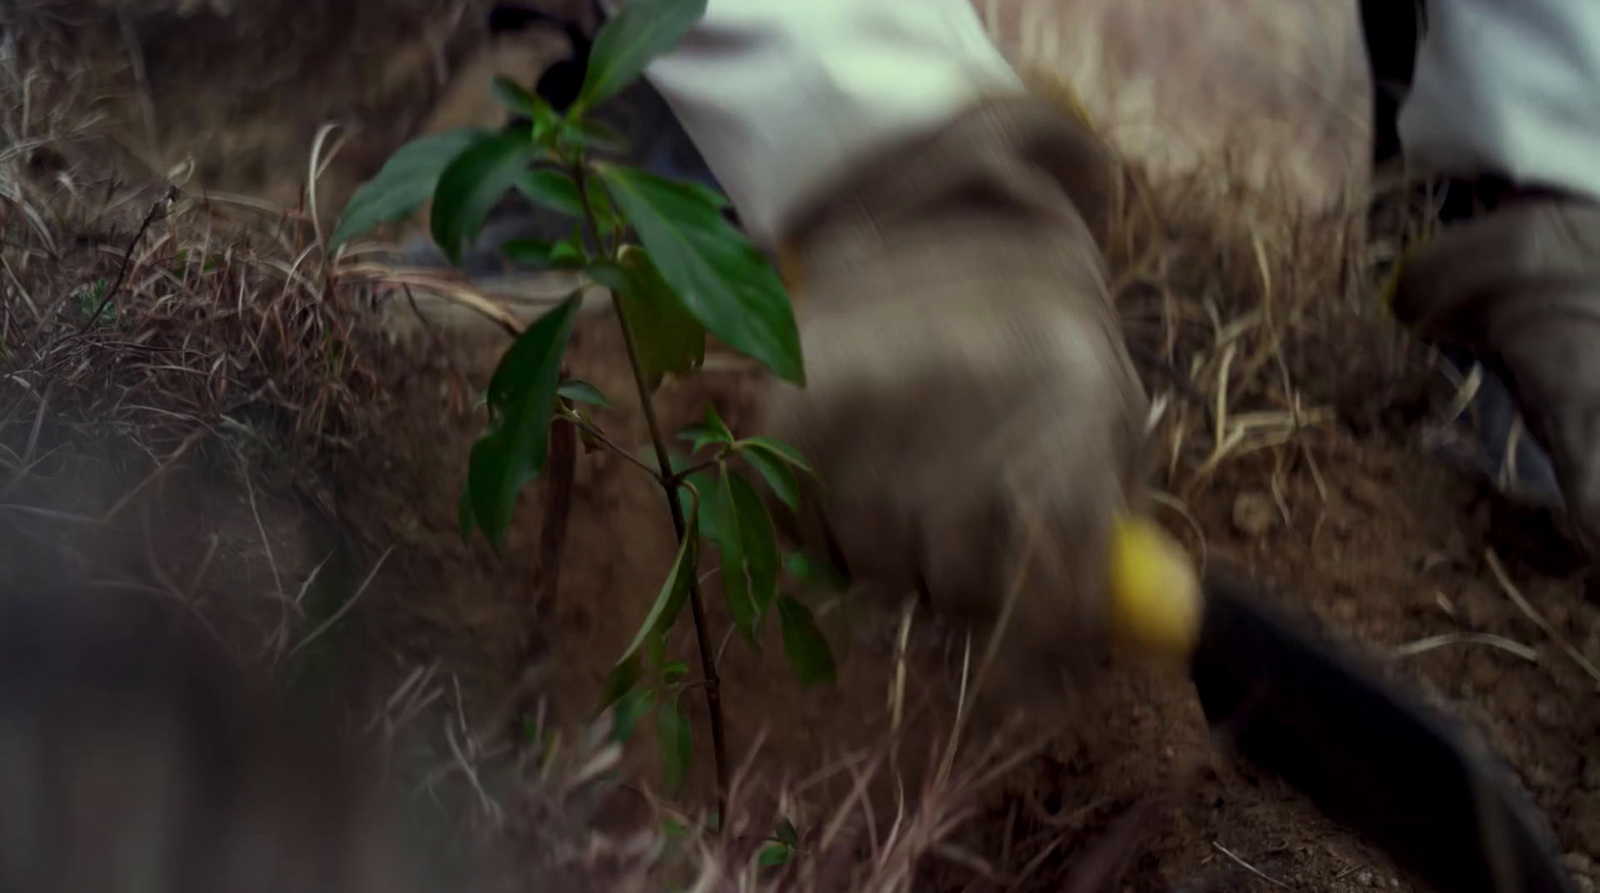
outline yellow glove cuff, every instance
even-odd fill
[[[1128,517],[1117,520],[1113,535],[1108,577],[1111,605],[1111,625],[1114,636],[1148,655],[1180,663],[1187,660],[1198,642],[1203,614],[1203,596],[1198,574],[1187,553],[1161,527],[1148,519]]]

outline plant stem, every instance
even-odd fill
[[[597,250],[604,256],[609,257],[617,253],[604,239],[592,206],[588,192],[588,172],[584,159],[580,156],[574,164],[571,174],[576,184],[581,206],[584,213],[584,221],[587,225]]]
[[[639,468],[659,481],[658,471],[645,463],[609,438],[599,429],[585,422],[572,410],[558,410],[560,417],[572,424],[603,447]]]
[[[719,827],[726,828],[728,824],[727,806],[729,775],[720,692],[720,683],[714,650],[708,634],[708,624],[697,578],[691,577],[687,584],[688,594],[702,667],[713,745],[717,791],[717,811]],[[642,409],[657,457],[660,471],[658,482],[662,483],[672,516],[676,535],[681,543],[688,532],[678,487],[674,478],[664,437],[653,407],[648,383],[638,356],[631,327],[620,301],[612,301],[623,335],[629,361],[642,402]]]
[[[704,686],[712,737],[716,782],[717,819],[719,829],[726,829],[729,823],[728,812],[729,770],[716,657],[709,636],[709,627],[697,577],[691,574],[687,583],[688,595],[702,668]],[[688,527],[679,492],[678,479],[673,472],[664,435],[654,410],[649,381],[641,363],[632,327],[621,302],[614,297],[612,303],[621,330],[628,359],[659,468],[658,482],[664,489],[679,544],[688,536]],[[606,251],[587,191],[587,171],[581,159],[574,166],[574,175],[585,218],[597,246]]]
[[[91,329],[107,306],[117,297],[132,262],[132,256],[149,227],[157,217],[159,211],[167,207],[177,198],[178,190],[176,186],[170,186],[165,195],[152,204],[135,234],[129,242],[116,277],[86,321],[73,337],[80,337]]]
[[[717,455],[703,461],[687,467],[674,473],[671,480],[675,485],[680,484],[689,477],[701,471],[714,467],[727,459],[730,454],[726,451],[719,451]]]
[[[576,429],[573,423],[558,420],[552,422],[549,443],[546,498],[537,561],[541,579],[535,593],[535,607],[541,611],[552,602],[557,592],[570,515],[576,462]]]

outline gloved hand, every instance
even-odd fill
[[[1139,475],[1138,452],[1146,402],[1121,340],[1095,241],[1078,208],[1102,211],[1107,160],[1093,137],[1040,102],[1016,100],[973,109],[939,132],[891,148],[864,164],[806,217],[793,242],[800,263],[799,316],[810,383],[803,390],[780,386],[770,401],[770,427],[810,457],[827,488],[826,519],[853,573],[908,590],[922,585],[939,607],[982,621],[992,619],[1018,570],[1028,574],[1010,631],[1036,650],[1062,650],[1063,640],[1104,630],[1105,574],[1113,517],[1126,509]]]
[[[1453,226],[1407,259],[1401,270],[1394,302],[1395,313],[1426,339],[1462,345],[1503,374],[1518,403],[1530,432],[1550,451],[1576,537],[1592,558],[1600,559],[1600,205],[1577,199],[1541,197],[1517,200],[1473,221]]]
[[[825,521],[853,574],[908,592],[924,587],[940,608],[993,621],[1017,572],[1028,572],[1009,629],[1038,651],[1067,654],[1107,626],[1106,574],[1113,518],[1127,509],[1137,478],[1145,399],[1125,351],[1091,227],[1104,222],[1110,160],[1088,131],[1027,94],[988,39],[967,0],[712,0],[705,19],[680,48],[647,70],[758,239],[787,250],[808,374],[806,389],[778,386],[769,401],[769,429],[805,452],[825,485]]]

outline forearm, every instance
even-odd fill
[[[935,131],[983,98],[1022,93],[1021,83],[991,43],[967,0],[711,0],[705,19],[677,50],[654,62],[647,74],[671,106],[757,239],[770,244],[781,238],[797,213],[847,176],[854,165],[916,134]]]
[[[1428,24],[1419,52],[1413,88],[1400,115],[1399,132],[1409,160],[1423,173],[1451,176],[1503,175],[1520,185],[1548,187],[1600,199],[1600,4],[1587,0],[1436,0],[1428,4]]]

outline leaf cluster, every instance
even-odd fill
[[[430,204],[430,233],[454,264],[506,198],[513,194],[572,219],[572,234],[556,241],[515,240],[496,247],[521,267],[582,271],[586,281],[577,291],[522,331],[498,362],[484,398],[490,421],[472,449],[458,516],[464,538],[480,530],[497,550],[504,548],[519,494],[546,469],[551,425],[558,419],[578,426],[588,444],[610,444],[590,413],[611,404],[593,385],[563,376],[563,360],[584,290],[600,286],[611,291],[634,360],[641,399],[647,404],[663,376],[689,374],[703,362],[708,336],[758,361],[782,379],[803,385],[804,370],[792,305],[780,279],[765,258],[728,219],[726,197],[699,184],[668,179],[617,162],[627,141],[589,116],[642,74],[652,59],[675,46],[704,14],[707,0],[634,0],[595,36],[581,90],[564,113],[522,85],[500,78],[492,92],[514,121],[501,129],[469,128],[423,137],[403,147],[353,196],[329,240],[329,251]],[[766,618],[776,614],[785,654],[805,685],[834,677],[834,659],[807,604],[779,589],[785,563],[761,486],[789,509],[797,508],[808,465],[794,448],[765,437],[737,438],[712,409],[704,422],[679,435],[690,446],[687,457],[663,457],[657,480],[669,495],[682,536],[672,565],[637,633],[607,682],[602,707],[613,709],[614,735],[624,740],[652,716],[668,788],[677,788],[687,776],[693,735],[681,695],[715,675],[715,655],[701,654],[705,678],[691,683],[688,665],[668,657],[668,639],[686,605],[697,598],[702,541],[717,553],[723,597],[740,635],[757,648]]]

